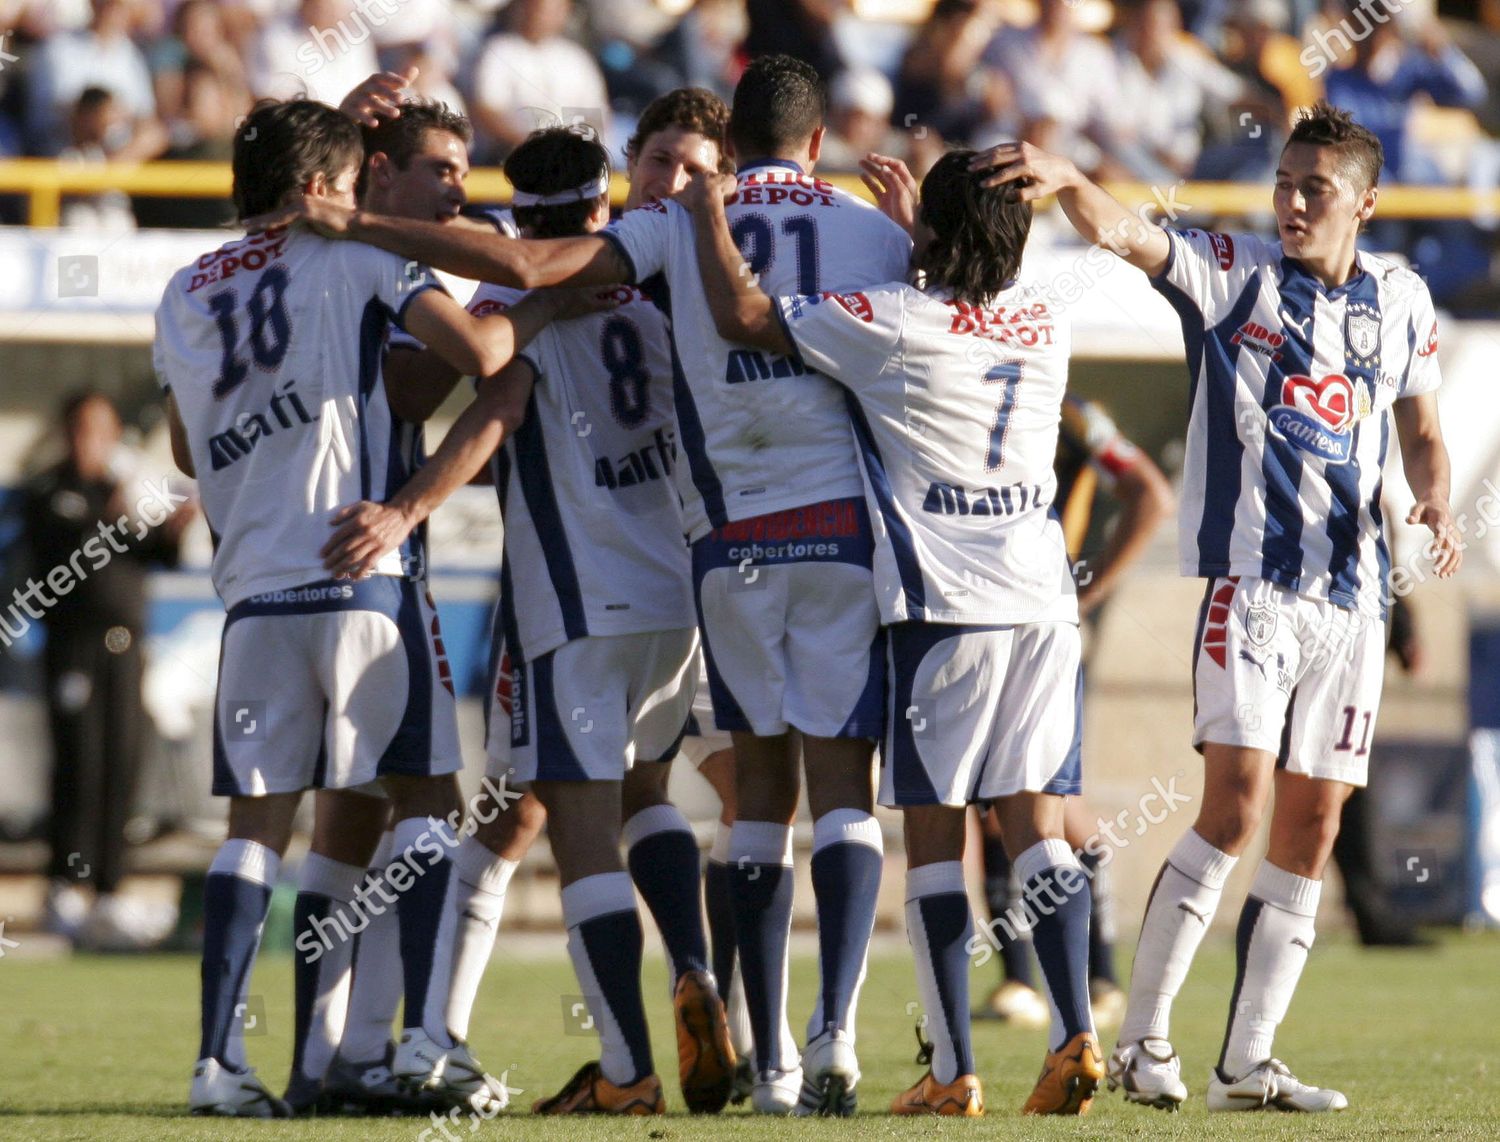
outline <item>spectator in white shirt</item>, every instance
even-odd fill
[[[1143,0],[1125,7],[1123,27],[1114,47],[1123,106],[1129,113],[1115,120],[1119,138],[1115,152],[1134,177],[1153,182],[1168,182],[1188,176],[1196,163],[1204,138],[1203,117],[1206,109],[1236,103],[1248,95],[1245,83],[1183,32],[1177,0]]]
[[[99,87],[113,94],[126,118],[142,125],[155,122],[155,104],[151,76],[144,56],[128,35],[131,13],[126,0],[93,0],[92,18],[86,30],[49,37],[38,49],[29,74],[26,126],[31,147],[37,154],[54,155],[69,141],[69,113],[86,87]]]
[[[346,0],[302,0],[296,13],[267,25],[258,37],[253,54],[251,84],[255,97],[285,99],[306,97],[335,106],[354,87],[379,68],[372,36],[383,13],[379,5],[355,5]]]
[[[604,79],[593,58],[577,44],[562,36],[572,12],[571,0],[513,0],[505,14],[509,29],[486,40],[474,70],[471,109],[474,120],[500,156],[507,153],[538,127],[585,122],[606,138],[608,129],[608,99]]]

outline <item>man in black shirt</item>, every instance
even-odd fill
[[[141,692],[148,564],[176,565],[180,535],[191,518],[183,488],[146,485],[139,503],[130,503],[116,469],[122,422],[112,402],[100,392],[86,391],[67,399],[62,410],[68,453],[59,464],[35,477],[22,492],[23,535],[30,552],[30,575],[10,607],[8,630],[19,620],[36,619],[45,627],[44,675],[54,758],[48,924],[65,935],[77,936],[83,920],[80,887],[91,883],[99,897],[85,931],[93,943],[130,944],[135,933],[129,909],[114,895],[124,872],[125,826],[129,816],[146,728]]]

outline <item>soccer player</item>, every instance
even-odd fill
[[[359,937],[356,964],[354,940],[323,941],[318,933],[330,916],[354,915],[356,894],[368,871],[378,878],[391,858],[388,804],[378,783],[352,790],[318,790],[315,823],[309,854],[301,864],[294,918],[296,1009],[292,1072],[284,1098],[295,1113],[430,1106],[430,1098],[414,1100],[404,1093],[389,1069],[396,1048],[389,1035],[402,990],[398,921],[391,910],[370,916]],[[462,219],[471,129],[467,119],[439,104],[405,103],[400,115],[363,130],[365,160],[355,190],[366,209],[401,216],[488,227],[488,223]],[[405,472],[414,471],[424,456],[421,424],[447,395],[459,373],[398,329],[392,333],[382,370],[396,445]],[[450,991],[448,1029],[455,1039],[440,1079],[445,1088],[504,1102],[504,1087],[485,1076],[465,1044],[466,1026],[454,1026]],[[465,842],[453,854],[456,889],[455,952],[466,923]],[[422,581],[427,573],[425,527],[412,534],[411,576]],[[351,990],[351,964],[360,985]],[[515,806],[514,819],[528,816]]]
[[[403,479],[380,375],[380,351],[390,322],[404,325],[463,371],[492,373],[553,316],[556,300],[543,297],[506,315],[476,320],[450,299],[423,265],[296,231],[269,231],[211,251],[173,276],[158,310],[154,365],[165,388],[174,460],[198,479],[205,515],[217,539],[212,577],[228,612],[221,655],[215,739],[215,792],[230,797],[228,838],[210,867],[206,885],[201,1042],[189,1101],[194,1113],[272,1118],[289,1111],[249,1070],[231,1032],[301,791],[312,786],[346,787],[382,777],[395,806],[398,902],[406,986],[405,1028],[392,1068],[419,1087],[440,1074],[448,1041],[441,1017],[449,962],[436,955],[448,886],[447,838],[439,821],[456,807],[457,734],[452,694],[442,683],[431,638],[431,607],[393,551],[363,583],[330,581],[317,558],[332,507]],[[363,151],[356,126],[320,103],[300,101],[258,105],[237,133],[233,162],[235,203],[241,218],[265,212],[295,196],[328,197],[350,206]]]
[[[734,734],[737,812],[729,852],[736,939],[756,1045],[754,1109],[767,1113],[853,1113],[859,1070],[854,1048],[855,1008],[871,933],[883,854],[879,827],[871,814],[873,740],[883,720],[883,651],[869,563],[872,540],[846,407],[837,386],[796,359],[736,346],[716,333],[698,280],[689,216],[670,202],[630,212],[602,234],[554,241],[512,241],[360,212],[310,199],[262,221],[304,219],[331,236],[358,238],[467,276],[506,285],[645,283],[669,305],[673,333],[676,413],[686,462],[678,467],[716,723]],[[736,87],[728,136],[740,173],[740,200],[730,211],[743,254],[778,293],[854,288],[904,276],[911,246],[906,233],[867,203],[810,174],[821,148],[826,91],[814,71],[787,56],[753,60]],[[800,730],[814,826],[812,872],[819,922],[820,986],[800,1061],[784,1019],[792,893],[791,830],[799,791],[793,730]]]
[[[1272,200],[1280,239],[1162,229],[1139,220],[1066,160],[1025,145],[994,148],[975,161],[994,185],[1018,182],[1025,200],[1054,194],[1084,240],[1101,243],[1147,274],[1182,317],[1192,387],[1180,537],[1182,571],[1208,580],[1194,644],[1195,744],[1204,756],[1205,788],[1197,821],[1170,853],[1148,901],[1110,1080],[1132,1101],[1173,1109],[1187,1097],[1169,1035],[1170,1008],[1218,905],[1225,881],[1255,831],[1274,787],[1268,854],[1255,875],[1237,927],[1237,971],[1224,1043],[1206,1090],[1209,1110],[1332,1111],[1348,1106],[1344,1094],[1301,1083],[1271,1050],[1311,947],[1323,874],[1346,796],[1364,782],[1382,681],[1389,566],[1379,502],[1382,467],[1394,422],[1407,481],[1416,497],[1407,521],[1429,527],[1435,574],[1448,579],[1462,561],[1449,505],[1449,464],[1437,417],[1437,327],[1428,290],[1418,274],[1357,249],[1357,236],[1375,211],[1382,154],[1378,140],[1343,111],[1321,103],[1298,119],[1280,156]]]
[[[770,297],[748,281],[715,182],[699,178],[689,191],[706,294],[722,337],[798,358],[849,390],[871,514],[876,518],[876,584],[889,637],[889,697],[880,802],[903,809],[907,857],[906,916],[931,1043],[929,1072],[891,1104],[893,1113],[977,1116],[984,1108],[969,1035],[968,976],[973,927],[962,871],[968,804],[993,805],[1035,916],[1033,932],[1055,1019],[1041,1078],[1022,1109],[1029,1114],[1081,1114],[1105,1072],[1090,1016],[1088,985],[1089,883],[1063,834],[1063,798],[1080,792],[1081,775],[1075,750],[1080,647],[1077,604],[1062,530],[1051,510],[1056,482],[1052,467],[1068,362],[1068,329],[1046,306],[1042,290],[1017,279],[1032,209],[980,184],[968,168],[971,151],[945,154],[925,178],[914,237],[913,267],[926,276],[923,289],[896,282],[852,292]]]

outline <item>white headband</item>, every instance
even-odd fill
[[[597,178],[582,186],[544,195],[527,192],[517,189],[513,190],[511,203],[512,207],[553,206],[596,199],[608,190],[610,181],[608,172],[601,172]]]

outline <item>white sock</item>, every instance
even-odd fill
[[[471,1015],[479,987],[493,951],[509,883],[519,863],[498,856],[471,835],[463,839],[454,858],[454,871],[457,877],[455,904],[457,916],[452,973],[446,1019],[449,1030],[459,1039],[467,1039]]]
[[[392,1026],[402,997],[403,985],[399,938],[399,921],[394,907],[385,907],[382,914],[369,913],[368,924],[358,935],[355,949],[349,1007],[339,1053],[345,1060],[361,1063],[384,1059],[387,1047],[392,1040]],[[386,831],[372,857],[368,878],[377,875],[390,861],[393,847],[391,832]]]
[[[300,1067],[304,1077],[322,1078],[341,1041],[347,1016],[354,940],[345,938],[316,943],[309,949],[298,949],[295,954],[307,961],[306,967],[298,965],[297,971],[307,970],[315,973],[314,996],[300,1053]],[[366,871],[364,867],[344,863],[310,852],[303,860],[298,879],[298,893],[327,898],[330,916],[346,909]]]
[[[752,1028],[745,996],[742,974],[736,965],[729,988],[726,1006],[726,1016],[731,1042],[738,1058],[753,1059],[754,1044]],[[787,1035],[791,1034],[788,1026]]]
[[[236,838],[226,840],[217,852],[208,869],[209,874],[221,873],[241,877],[273,889],[278,875],[281,858],[275,851],[252,840]],[[234,1019],[226,1042],[224,1063],[236,1071],[244,1070],[248,1066],[244,1043],[244,1021],[248,999],[251,975],[247,973],[237,1001],[238,1017]]]
[[[1231,1080],[1243,1077],[1251,1068],[1272,1057],[1272,1046],[1277,1025],[1283,1020],[1314,941],[1316,916],[1322,882],[1305,878],[1263,861],[1257,870],[1241,916],[1237,940],[1237,987],[1232,999],[1229,1028],[1219,1064],[1220,1075]]]
[[[1175,844],[1162,868],[1147,907],[1134,960],[1128,1005],[1119,1034],[1120,1043],[1132,1043],[1148,1038],[1168,1039],[1171,1003],[1181,987],[1194,956],[1217,910],[1224,885],[1238,858],[1218,850],[1191,829]]]

